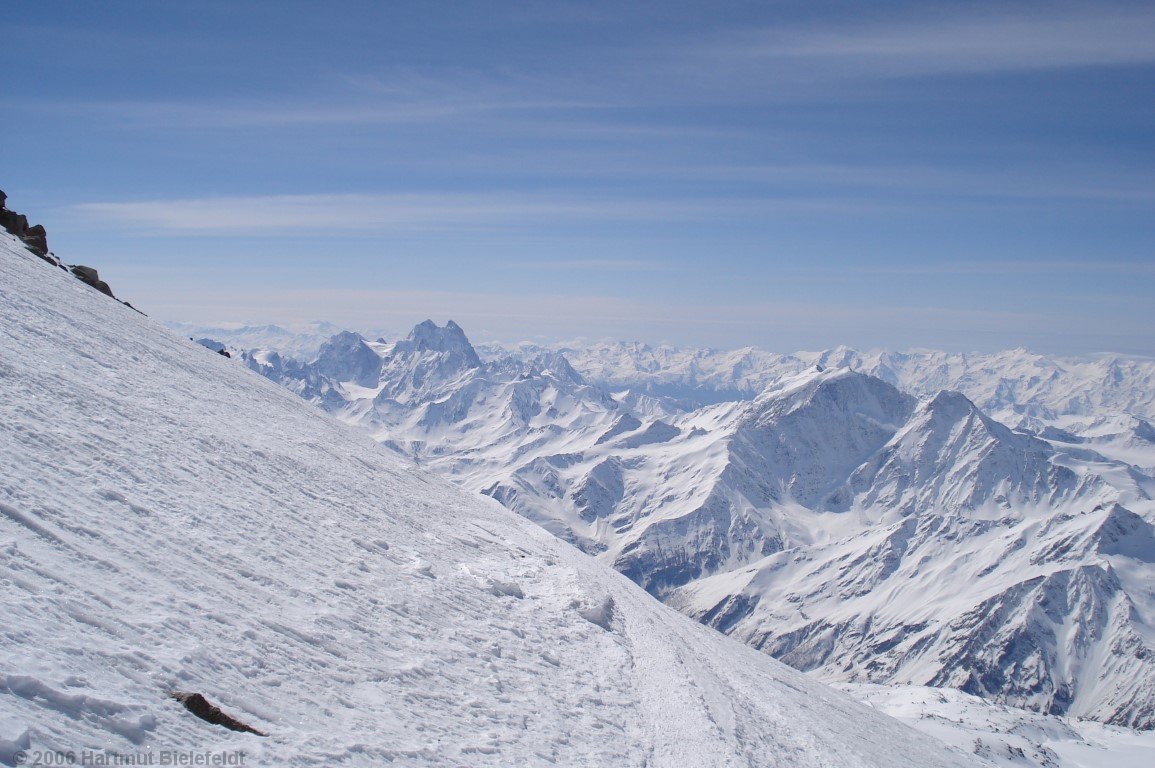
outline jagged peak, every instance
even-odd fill
[[[461,327],[452,320],[448,320],[444,327],[440,327],[430,318],[415,326],[406,339],[395,344],[394,353],[417,353],[421,352],[456,353],[464,357],[469,367],[481,367],[480,358]]]

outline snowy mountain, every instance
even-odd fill
[[[96,750],[97,756],[142,756],[162,749],[231,755],[268,765],[511,765],[665,765],[962,766],[969,758],[666,608],[631,583],[500,506],[420,471],[236,363],[175,335],[39,260],[12,238],[0,236],[0,576],[5,584],[0,665],[0,762],[15,764],[21,750]],[[264,737],[204,723],[173,698],[197,692]]]
[[[727,356],[624,344],[578,355],[524,345],[504,357],[494,346],[477,356],[455,323],[441,329],[426,321],[399,343],[342,340],[368,380],[324,362],[299,363],[301,374],[322,383],[312,400],[467,489],[481,492],[600,558],[675,608],[824,680],[949,686],[1024,708],[1144,728],[1155,727],[1155,551],[1146,534],[1155,516],[1150,424],[1138,415],[1112,414],[1110,406],[1142,407],[1143,362],[1106,364],[1123,373],[1073,399],[1068,392],[1096,379],[1102,361],[1079,367],[1018,352],[979,358],[931,353],[864,356],[849,350],[780,356],[746,350]],[[1000,408],[1001,422],[961,392],[933,386],[957,384]],[[367,348],[381,359],[380,379],[367,385],[375,366]],[[691,408],[704,391],[719,403]]]
[[[960,391],[985,411],[1003,419],[1031,415],[1051,419],[1067,416],[1096,416],[1105,412],[1127,413],[1149,420],[1155,418],[1155,360],[1108,355],[1080,359],[1038,355],[1022,349],[983,354],[949,353],[929,350],[861,352],[844,347],[818,352],[774,353],[752,348],[731,351],[654,346],[631,341],[545,347],[528,344],[486,347],[487,354],[533,355],[545,351],[561,352],[588,381],[616,392],[625,390],[656,397],[686,410],[721,401],[751,399],[782,379],[819,366],[850,369],[870,374],[920,397],[931,397],[943,390]]]
[[[304,363],[261,350],[241,352],[240,358],[250,368],[326,408],[343,420],[368,429],[382,442],[476,491],[491,483],[493,477],[511,466],[511,456],[523,462],[555,451],[573,437],[603,433],[628,412],[603,390],[588,385],[559,354],[547,352],[526,360],[509,358],[483,363],[458,325],[451,321],[442,328],[426,320],[402,340],[370,342],[355,334],[339,333],[323,345],[314,361]]]
[[[661,400],[673,407],[688,411],[706,404],[753,398],[782,376],[798,372],[809,366],[803,361],[753,348],[725,351],[710,349],[678,348],[666,345],[654,346],[638,342],[614,342],[583,345],[542,346],[528,343],[516,345],[489,344],[482,349],[487,357],[513,356],[524,357],[550,352],[562,353],[589,381],[616,392],[625,390]]]

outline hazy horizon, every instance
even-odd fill
[[[857,347],[847,344],[810,348],[769,348],[754,344],[721,346],[682,344],[666,339],[623,338],[608,335],[561,338],[544,336],[500,337],[483,330],[477,332],[453,317],[428,317],[405,327],[390,327],[345,325],[324,320],[299,321],[282,323],[231,321],[192,323],[175,320],[162,320],[165,326],[179,332],[240,331],[279,328],[300,338],[314,333],[318,339],[327,338],[327,332],[352,331],[371,341],[391,342],[405,338],[418,323],[428,320],[442,327],[449,321],[457,322],[473,346],[514,348],[522,344],[555,349],[567,347],[578,348],[606,344],[641,344],[654,348],[699,349],[723,352],[753,349],[773,354],[818,353],[844,348],[863,353],[883,351],[902,353],[943,352],[950,354],[988,354],[1021,350],[1054,358],[1087,359],[1114,356],[1137,360],[1152,360],[1155,356],[1114,350],[1098,350],[1079,353],[1056,353],[1025,346],[982,349],[954,349],[941,347],[909,346],[902,347],[888,346]],[[223,341],[210,335],[212,341]]]

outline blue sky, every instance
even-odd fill
[[[8,8],[0,49],[4,188],[12,207],[47,225],[51,247],[67,261],[95,264],[118,292],[159,319],[201,322],[330,320],[350,327],[403,329],[424,318],[455,319],[479,340],[613,338],[784,351],[848,345],[986,350],[1023,345],[1043,352],[1155,354],[1155,10],[1151,3],[817,2],[62,2],[42,0]]]

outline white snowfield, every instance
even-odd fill
[[[14,764],[19,750],[89,750],[127,755],[178,749],[246,752],[246,765],[575,765],[606,766],[963,766],[975,760],[664,607],[624,578],[503,508],[417,470],[294,395],[92,290],[0,235],[0,710],[0,762]],[[198,692],[268,737],[237,733],[203,722],[165,695],[174,690]]]

